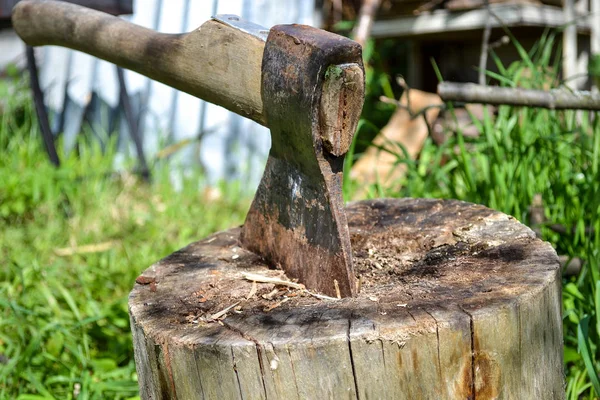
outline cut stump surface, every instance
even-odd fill
[[[283,273],[264,264],[258,256],[239,247],[239,228],[221,232],[183,248],[150,267],[138,278],[129,299],[136,362],[142,399],[488,399],[563,398],[561,295],[558,256],[549,244],[536,239],[532,231],[511,217],[481,206],[452,200],[392,199],[355,202],[346,209],[352,242],[354,269],[361,285],[358,297],[340,300],[318,298],[301,289],[273,283],[256,283],[246,278],[244,272],[287,280]]]

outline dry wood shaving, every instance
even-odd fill
[[[328,296],[315,293],[311,292],[307,290],[304,290],[305,293],[309,294],[309,295],[321,300],[331,300],[336,301],[340,300],[340,299]]]
[[[294,282],[287,280],[250,273],[243,272],[242,275],[243,278],[250,281],[262,283],[269,283],[277,285],[286,286],[294,289],[301,290],[302,292],[321,300],[340,300],[340,298],[336,298],[324,295],[314,293],[306,289],[304,285]],[[271,299],[277,292],[274,291],[263,297],[266,298],[265,296],[271,296]]]
[[[271,300],[279,294],[279,289],[275,288],[270,292],[268,294],[262,295],[262,298],[266,300]]]
[[[243,272],[242,275],[244,279],[251,281],[262,283],[268,283],[285,286],[301,290],[305,289],[304,285],[294,282],[286,280],[278,279],[280,278],[269,277],[257,274]]]
[[[249,293],[246,297],[247,300],[251,299],[256,293],[257,291],[257,285],[256,281],[253,281],[250,292]]]
[[[209,320],[217,321],[226,315],[228,311],[237,306],[240,302],[237,302],[232,305],[220,311],[209,316]]]

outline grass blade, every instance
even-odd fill
[[[578,326],[577,330],[578,344],[579,351],[582,356],[584,363],[585,367],[596,394],[600,394],[600,383],[597,372],[591,352],[588,341],[589,336],[588,334],[589,320],[590,320],[589,316],[585,316],[581,321]]]

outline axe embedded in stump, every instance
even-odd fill
[[[242,242],[246,247],[281,267],[290,277],[297,278],[309,288],[331,295],[351,296],[355,291],[351,249],[341,190],[344,156],[348,150],[362,109],[364,94],[364,77],[360,46],[351,40],[307,26],[273,26],[267,40],[262,63],[262,99],[268,125],[271,131],[272,146],[264,173],[242,231]]]
[[[141,397],[154,399],[317,398],[435,399],[474,398],[561,398],[563,387],[559,265],[554,250],[518,221],[482,206],[450,200],[398,199],[363,201],[342,207],[341,185],[343,158],[349,146],[363,102],[364,84],[360,47],[348,39],[309,27],[296,25],[276,26],[269,31],[233,16],[221,16],[184,35],[160,34],[107,15],[60,2],[22,0],[15,8],[12,25],[29,45],[55,44],[85,51],[237,112],[271,128],[272,145],[266,169],[243,227],[217,233],[209,239],[193,243],[148,268],[137,280],[128,300]],[[333,299],[300,289],[298,284],[273,277],[273,263],[314,291],[345,298]],[[354,287],[355,273],[360,274],[363,284],[359,293]]]
[[[350,243],[341,190],[343,162],[357,125],[364,99],[364,75],[360,45],[344,37],[303,25],[280,25],[268,30],[232,15],[217,16],[196,31],[183,35],[160,34],[108,15],[61,2],[24,0],[15,7],[12,20],[16,31],[30,45],[54,44],[80,50],[133,70],[248,117],[270,128],[272,145],[265,172],[246,220],[241,238],[244,245],[310,288],[331,295],[351,296],[355,291]]]

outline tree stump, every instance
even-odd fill
[[[354,268],[361,284],[359,296],[340,300],[317,297],[290,284],[253,283],[244,272],[287,280],[283,273],[264,264],[258,256],[239,247],[239,228],[221,232],[183,248],[147,269],[137,280],[129,301],[137,369],[142,398],[147,399],[549,399],[564,398],[562,355],[561,293],[558,257],[550,245],[537,239],[532,231],[509,216],[478,205],[451,200],[399,199],[353,202],[346,210],[352,241]]]

